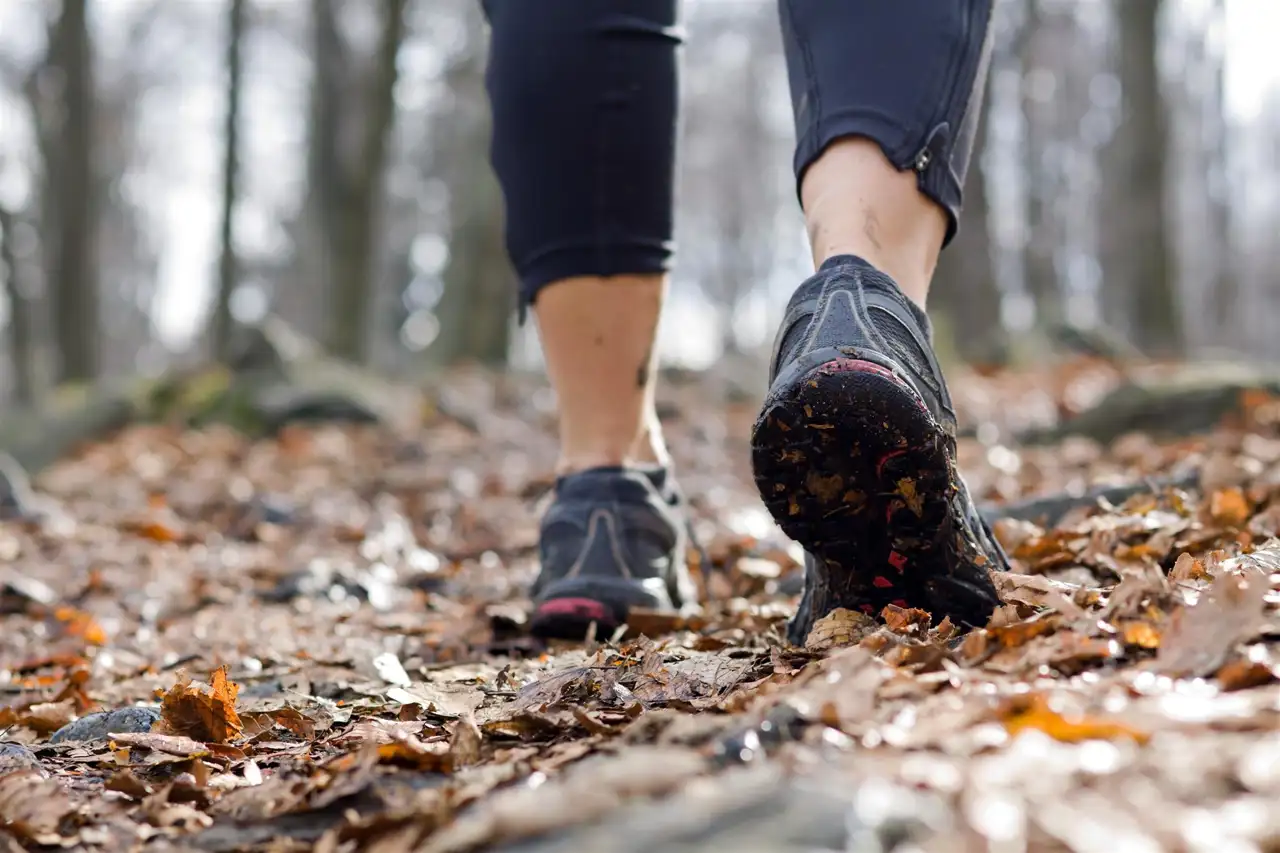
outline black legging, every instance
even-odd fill
[[[505,196],[507,248],[521,279],[522,305],[530,305],[543,285],[571,276],[664,272],[673,255],[673,199],[678,99],[679,0],[483,0],[493,30],[487,84],[493,115],[492,160]],[[834,139],[859,135],[876,141],[896,168],[917,170],[920,190],[941,205],[950,217],[946,241],[954,237],[989,57],[990,0],[778,0],[797,136],[794,167],[798,185],[806,169]]]

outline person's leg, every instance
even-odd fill
[[[986,73],[991,0],[829,3],[825,0],[779,0],[797,130],[796,173],[817,272],[796,290],[777,336],[769,394],[753,432],[753,464],[761,496],[783,529],[807,548],[807,591],[789,635],[800,643],[814,619],[839,606],[875,615],[886,605],[920,607],[964,625],[984,624],[998,601],[987,570],[1006,566],[1005,557],[977,513],[955,468],[955,417],[932,348],[924,305],[939,252],[954,234]]]
[[[492,159],[505,199],[507,248],[520,279],[522,310],[533,308],[558,406],[562,452],[555,500],[543,520],[533,628],[539,633],[578,636],[592,620],[605,633],[624,620],[629,606],[669,608],[689,601],[690,589],[684,563],[683,508],[666,468],[667,459],[654,409],[654,341],[673,249],[673,206],[678,87],[677,0],[485,0],[492,33],[487,84],[493,116]]]
[[[522,0],[490,0],[486,5],[492,27],[491,57],[487,77],[494,122],[492,157],[506,200],[508,249],[521,280],[523,305],[532,306],[559,409],[562,473],[607,465],[666,462],[666,453],[653,413],[653,346],[672,253],[674,164],[678,89],[677,0],[588,0],[529,3]]]

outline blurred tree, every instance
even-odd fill
[[[503,214],[501,192],[488,159],[491,124],[484,88],[486,57],[484,23],[477,3],[466,9],[463,25],[464,40],[445,71],[444,82],[452,107],[436,118],[437,171],[446,188],[448,197],[448,260],[443,272],[444,290],[436,310],[439,332],[427,352],[432,361],[442,365],[468,360],[491,364],[505,363],[509,353],[515,280],[503,244]]]
[[[243,50],[247,0],[229,0],[227,7],[225,43],[226,87],[226,108],[223,145],[222,203],[218,284],[212,321],[214,350],[217,359],[226,359],[230,345],[232,328],[231,299],[237,284],[238,262],[234,240],[234,217],[238,196],[240,118],[242,94]]]
[[[1225,31],[1227,19],[1226,0],[1213,0],[1210,14],[1219,31],[1216,50],[1212,52],[1205,46],[1205,60],[1208,65],[1209,83],[1204,114],[1208,125],[1207,155],[1209,176],[1206,198],[1209,208],[1210,237],[1213,243],[1214,275],[1212,285],[1212,298],[1215,305],[1216,339],[1220,341],[1236,341],[1238,345],[1245,343],[1239,336],[1241,290],[1233,245],[1234,239],[1230,158],[1230,132],[1226,102],[1226,80]]]
[[[31,322],[31,309],[22,277],[22,268],[19,263],[14,245],[17,216],[0,203],[0,270],[4,275],[4,291],[9,304],[8,319],[8,342],[14,399],[21,404],[31,404],[35,399],[34,365],[36,360]]]
[[[949,344],[961,358],[970,363],[998,363],[1004,360],[1007,344],[1005,332],[1001,324],[1001,296],[995,277],[986,168],[984,164],[988,133],[988,113],[993,99],[984,96],[981,106],[982,116],[977,130],[970,168],[965,183],[965,200],[957,235],[941,256],[928,306],[943,316]]]
[[[681,249],[688,253],[699,288],[720,315],[721,352],[732,358],[743,354],[737,325],[746,301],[766,287],[780,256],[779,213],[784,203],[791,203],[793,182],[787,163],[791,140],[778,130],[771,107],[781,93],[773,87],[781,82],[782,46],[776,7],[765,2],[746,9],[737,6],[705,7],[690,16],[691,39],[705,38],[709,64],[701,85],[691,85],[685,147],[689,155],[681,177],[687,189],[681,196],[682,213],[689,210],[690,224],[702,232],[681,242]],[[726,78],[738,81],[734,87],[723,87]]]
[[[1027,291],[1034,301],[1038,323],[1043,326],[1062,319],[1062,294],[1054,259],[1059,242],[1058,221],[1062,214],[1060,194],[1051,160],[1051,151],[1060,131],[1058,118],[1065,108],[1060,92],[1062,75],[1068,70],[1060,60],[1071,35],[1066,31],[1072,26],[1072,16],[1061,9],[1046,10],[1043,0],[1023,0],[1024,16],[1015,41],[1022,72],[1021,103],[1025,134],[1022,147],[1026,202],[1026,239],[1023,264]]]
[[[92,48],[88,23],[88,0],[65,0],[52,26],[47,55],[28,83],[36,110],[44,164],[44,231],[51,250],[50,273],[54,336],[59,357],[57,381],[93,380],[97,375],[99,328],[97,244],[100,187],[95,168],[95,97]]]
[[[375,287],[378,224],[389,141],[396,114],[395,88],[398,76],[398,58],[405,31],[405,0],[383,0],[379,5],[382,18],[379,41],[364,91],[357,95],[363,106],[363,125],[358,125],[348,157],[339,145],[349,134],[343,132],[355,111],[342,109],[332,90],[334,80],[325,68],[332,60],[341,70],[341,58],[346,52],[343,40],[336,23],[335,0],[314,0],[316,34],[316,72],[318,85],[325,89],[318,108],[318,119],[327,125],[323,144],[334,146],[325,156],[337,168],[325,176],[329,191],[321,212],[332,287],[329,309],[327,345],[334,354],[360,363],[367,355],[370,304]]]
[[[1104,154],[1102,253],[1104,303],[1108,319],[1129,318],[1134,344],[1150,354],[1179,352],[1183,338],[1181,303],[1177,291],[1171,250],[1166,197],[1167,123],[1157,59],[1161,0],[1116,0],[1112,6],[1118,26],[1115,60],[1121,89],[1122,109],[1119,125]]]

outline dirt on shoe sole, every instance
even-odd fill
[[[815,618],[839,606],[877,616],[886,604],[927,609],[938,623],[945,617],[965,627],[985,625],[999,600],[986,570],[990,561],[966,535],[963,498],[949,440],[916,391],[886,367],[862,359],[842,358],[828,361],[770,395],[753,430],[752,451],[755,480],[762,499],[784,532],[826,564],[811,598]]]

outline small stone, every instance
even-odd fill
[[[143,707],[127,707],[115,710],[90,714],[64,726],[54,733],[50,739],[52,744],[105,740],[113,733],[142,733],[150,731],[152,726],[161,717],[158,709]]]
[[[0,775],[27,769],[36,769],[43,777],[48,775],[33,752],[23,744],[0,742]]]
[[[261,495],[254,502],[254,509],[262,523],[285,526],[294,524],[297,519],[297,511],[293,504],[286,498],[273,495]]]

